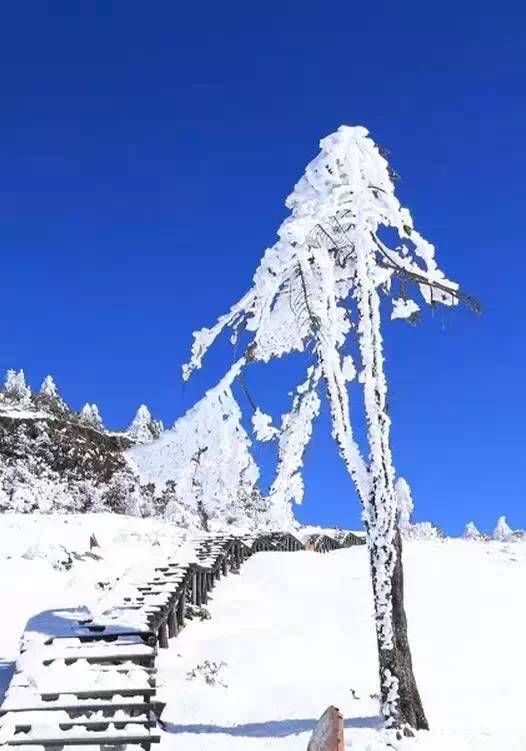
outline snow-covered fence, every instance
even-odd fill
[[[21,653],[0,714],[0,745],[22,751],[21,747],[29,746],[47,749],[58,746],[77,745],[149,750],[160,738],[157,726],[160,705],[156,700],[156,675],[155,660],[158,648],[168,648],[170,639],[176,636],[187,620],[199,615],[211,589],[221,577],[238,570],[244,561],[256,552],[312,549],[321,552],[362,543],[363,539],[351,533],[340,533],[338,538],[323,534],[311,535],[305,545],[291,533],[271,533],[257,536],[209,535],[198,536],[177,552],[173,559],[147,564],[141,571],[134,570],[117,582],[105,598],[99,614],[85,610],[49,611],[31,619],[22,638]]]
[[[308,536],[305,542],[305,549],[323,553],[342,548],[365,544],[365,539],[351,532],[342,530],[332,535],[321,533],[312,534]]]

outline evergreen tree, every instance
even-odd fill
[[[493,539],[501,541],[508,541],[513,538],[513,530],[508,526],[505,515],[501,515],[498,519],[496,526],[493,532]]]
[[[21,407],[31,407],[31,392],[30,388],[26,383],[24,371],[22,370],[17,371],[10,369],[7,373],[2,395],[4,400],[7,404],[14,405]]]
[[[150,412],[144,404],[139,407],[135,416],[128,430],[128,436],[137,443],[144,444],[149,443],[159,437],[163,430],[163,425],[162,421],[157,421],[153,419]]]
[[[395,490],[398,507],[398,519],[399,527],[402,532],[410,529],[411,525],[410,517],[414,509],[414,504],[410,487],[405,478],[399,477],[395,484]]]
[[[79,418],[82,423],[91,427],[100,430],[104,430],[103,425],[101,417],[98,408],[96,404],[92,404],[86,403],[83,407],[79,415]]]
[[[51,375],[47,375],[44,379],[38,393],[34,395],[34,403],[39,409],[43,409],[53,413],[63,414],[69,411],[69,409],[66,403],[60,394],[54,381]]]
[[[471,521],[466,524],[463,535],[464,539],[475,540],[482,540],[483,536],[474,523]]]

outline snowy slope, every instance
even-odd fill
[[[108,513],[75,515],[71,514],[0,514],[0,577],[2,593],[2,623],[0,627],[0,701],[10,676],[18,651],[20,637],[29,618],[45,610],[95,604],[102,594],[98,582],[111,582],[133,565],[158,553],[171,554],[186,538],[187,532],[165,521],[141,519]],[[93,533],[101,547],[96,549],[97,559],[89,557],[89,540]]]
[[[180,635],[174,648],[160,654],[161,680],[168,705],[164,715],[169,730],[163,746],[171,751],[242,751],[272,749],[305,751],[314,722],[331,702],[341,709],[346,719],[346,737],[358,749],[385,749],[378,735],[376,657],[366,549],[358,547],[321,556],[311,553],[263,553],[247,561],[239,577],[229,577],[217,586],[210,609],[212,620],[194,624]],[[518,751],[526,748],[526,730],[523,723],[524,693],[520,683],[526,670],[526,650],[523,640],[526,606],[522,593],[526,579],[526,545],[451,541],[441,542],[417,541],[406,544],[407,607],[416,673],[432,732],[421,733],[417,741],[404,741],[400,748],[442,751]],[[207,660],[225,664],[217,674],[228,687],[208,685],[202,677],[187,680],[187,674]]]
[[[230,576],[218,582],[209,605],[212,620],[194,621],[159,655],[160,696],[168,702],[163,718],[168,725],[160,746],[163,751],[305,750],[313,723],[331,702],[339,706],[346,717],[347,739],[358,749],[376,751],[387,748],[377,728],[376,659],[366,548],[357,547],[322,555],[306,552],[257,554],[245,564],[239,576]],[[520,682],[526,670],[526,650],[523,639],[526,605],[522,594],[526,577],[526,544],[455,540],[407,542],[405,547],[408,619],[417,678],[432,730],[400,745],[403,751],[516,751],[526,749],[526,731],[522,724],[524,693]],[[0,573],[3,597],[3,616],[0,631],[0,682],[8,679],[25,621],[42,610],[93,603],[100,594],[96,583],[119,575],[130,566],[160,553],[168,555],[180,544],[185,533],[170,524],[106,514],[74,516],[3,515],[0,519]],[[101,560],[74,558],[70,570],[63,568],[64,548],[83,556],[93,532],[101,545]],[[207,660],[220,664],[215,685],[208,684],[200,668]]]

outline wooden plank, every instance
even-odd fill
[[[35,703],[10,707],[6,708],[5,703],[0,711],[0,715],[4,715],[8,712],[39,712],[43,711],[48,712],[64,711],[67,713],[74,713],[92,711],[116,711],[121,709],[132,711],[148,711],[151,705],[140,696],[130,696],[128,701],[113,702],[109,699],[105,700],[101,699],[94,701],[87,699],[82,699],[77,703],[73,703],[65,701],[47,702],[40,704]]]
[[[158,632],[158,642],[160,648],[165,649],[169,647],[168,627],[166,623],[161,623]]]
[[[124,730],[113,734],[103,734],[105,732],[91,731],[86,735],[77,735],[71,734],[67,736],[57,733],[55,737],[28,737],[23,734],[14,735],[6,740],[6,744],[11,746],[32,745],[43,745],[47,747],[54,746],[77,745],[88,745],[97,744],[112,745],[134,743],[134,744],[149,743],[158,743],[160,740],[160,734],[145,733],[145,734],[130,732]]]

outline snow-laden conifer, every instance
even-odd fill
[[[365,128],[345,126],[321,141],[321,153],[309,164],[286,203],[291,213],[278,230],[278,242],[266,250],[248,292],[210,328],[195,332],[191,358],[182,370],[185,379],[202,364],[204,354],[224,328],[230,328],[237,344],[251,338],[239,362],[241,368],[254,361],[266,362],[294,351],[310,351],[313,360],[293,399],[289,418],[283,418],[274,499],[301,498],[301,468],[304,449],[312,430],[312,421],[319,411],[319,386],[323,382],[331,413],[333,436],[361,501],[369,545],[379,657],[382,706],[388,725],[428,727],[412,670],[403,605],[403,575],[394,469],[392,459],[379,299],[388,295],[394,300],[393,317],[414,320],[420,306],[407,295],[411,284],[426,304],[456,305],[460,300],[477,307],[437,266],[432,245],[415,230],[410,213],[396,198],[390,168]],[[354,437],[347,386],[352,370],[345,358],[351,342],[359,353],[359,382],[363,386],[369,455],[363,456]],[[385,238],[385,228],[398,237],[391,243]]]
[[[103,423],[98,408],[96,404],[92,404],[86,403],[82,408],[79,415],[79,418],[82,423],[91,427],[101,430],[103,429]]]
[[[480,532],[472,520],[466,524],[463,535],[464,539],[475,540],[480,540],[485,539],[481,532]]]
[[[128,435],[137,443],[146,444],[159,437],[163,429],[162,422],[154,420],[147,406],[143,404],[139,407],[135,416],[128,430]]]
[[[399,527],[402,532],[408,530],[411,526],[410,518],[414,508],[414,502],[412,498],[411,488],[405,478],[399,477],[395,484],[395,489],[398,507],[398,519]]]
[[[47,375],[42,382],[39,392],[33,396],[37,407],[56,413],[63,413],[68,411],[68,407],[61,395],[51,375]]]
[[[14,405],[20,407],[29,407],[31,404],[31,390],[25,379],[25,375],[23,370],[16,371],[10,368],[7,372],[2,395],[5,402],[10,405]]]
[[[56,385],[52,376],[48,374],[44,379],[41,385],[40,389],[40,393],[45,396],[49,397],[51,399],[57,399],[59,395]]]
[[[503,515],[498,518],[497,523],[493,531],[493,539],[504,542],[504,541],[508,541],[513,538],[513,531],[508,524],[504,515]]]

